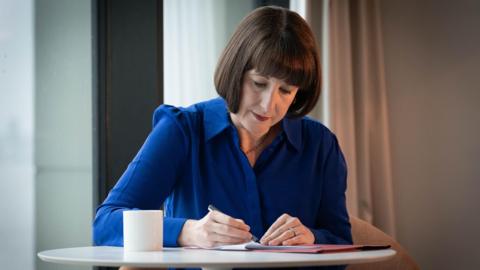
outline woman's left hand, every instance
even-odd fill
[[[305,226],[301,222],[297,217],[293,217],[287,214],[283,214],[274,222],[263,236],[260,241],[261,244],[268,245],[298,245],[313,244],[315,239],[313,233]]]

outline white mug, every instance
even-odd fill
[[[124,251],[158,251],[162,250],[163,242],[163,211],[159,210],[128,210],[123,212],[123,225],[124,247]]]

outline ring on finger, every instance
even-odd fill
[[[293,235],[294,237],[297,236],[297,233],[294,228],[291,227],[287,229],[292,232],[293,232]]]

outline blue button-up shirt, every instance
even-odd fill
[[[254,235],[261,237],[283,212],[296,217],[314,233],[316,243],[346,244],[352,242],[349,221],[345,203],[346,177],[346,164],[335,136],[322,124],[307,117],[294,119],[284,118],[281,123],[283,130],[261,154],[253,168],[240,148],[238,132],[231,122],[224,99],[218,98],[185,108],[162,105],[154,112],[153,129],[140,150],[103,203],[98,207],[93,227],[93,238],[96,245],[123,246],[122,210],[131,209],[160,209],[163,203],[165,211],[164,226],[164,246],[178,246],[177,240],[186,219],[200,219],[207,214],[207,205],[212,204],[228,215],[245,220]]]

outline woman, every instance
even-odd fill
[[[261,237],[261,243],[269,245],[289,245],[323,243],[344,244],[351,243],[350,226],[345,204],[346,172],[345,162],[335,136],[323,125],[304,116],[316,105],[321,89],[319,58],[313,35],[305,21],[296,13],[277,7],[263,7],[255,10],[242,20],[220,58],[215,74],[215,86],[220,98],[200,103],[187,108],[161,106],[154,112],[154,128],[145,143],[102,205],[98,207],[94,225],[94,241],[96,245],[123,245],[122,224],[122,211],[128,209],[159,209],[163,203],[166,215],[164,222],[164,246],[189,246],[208,247],[249,241],[253,235]],[[217,206],[223,212],[206,210],[209,203]]]

